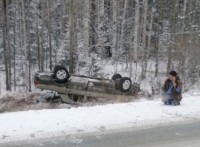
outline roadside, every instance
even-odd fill
[[[118,103],[132,102],[142,96],[134,96],[130,98],[125,98],[124,96],[121,98],[119,97],[115,99],[97,98],[88,98],[86,102],[79,102],[79,101],[75,104],[70,104],[64,103],[57,93],[50,91],[42,91],[38,90],[38,91],[23,93],[25,92],[6,92],[0,95],[0,113],[11,112],[25,111],[32,110],[52,109],[61,109],[77,107],[83,107],[90,106],[103,105],[117,103]]]
[[[4,113],[0,114],[0,123],[1,121],[0,130],[0,142],[3,143],[16,141],[31,140],[36,140],[42,138],[47,138],[63,136],[80,134],[84,134],[96,132],[103,132],[107,131],[118,130],[126,128],[138,129],[143,128],[149,128],[169,124],[178,123],[176,122],[182,123],[190,121],[200,121],[200,111],[199,107],[200,103],[200,92],[192,92],[190,93],[184,94],[184,98],[180,106],[172,107],[174,106],[164,106],[159,99],[149,100],[142,99],[135,102],[126,103],[120,104],[113,104],[101,105],[90,107],[73,107],[69,109],[57,109],[33,110],[21,112]]]

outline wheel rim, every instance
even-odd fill
[[[58,70],[56,76],[57,74],[57,78],[61,80],[65,79],[67,75],[66,71],[64,70]]]
[[[124,90],[128,90],[130,88],[131,82],[129,80],[125,80],[123,83],[123,88]]]

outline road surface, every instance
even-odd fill
[[[84,135],[79,135],[73,136],[69,135],[57,138],[43,139],[32,142],[27,141],[23,142],[15,143],[4,144],[0,144],[1,147],[15,147],[13,146],[20,147],[162,147],[200,147],[200,122],[192,122],[185,124],[176,124],[164,126],[160,126],[152,128],[147,129],[135,130],[128,129],[117,131],[116,130],[112,132],[104,130],[102,133],[95,134],[95,133]]]

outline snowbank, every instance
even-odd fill
[[[18,141],[26,139],[32,139],[52,137],[65,135],[72,134],[84,133],[97,132],[102,132],[106,130],[110,130],[119,129],[130,127],[135,129],[149,127],[163,124],[168,123],[182,122],[196,120],[200,120],[200,92],[190,92],[192,93],[185,94],[182,102],[180,106],[164,106],[159,99],[154,100],[150,101],[146,100],[141,100],[137,102],[128,103],[122,104],[110,104],[102,106],[86,107],[73,108],[69,109],[47,110],[35,110],[23,112],[7,113],[0,114],[0,143],[14,141]]]

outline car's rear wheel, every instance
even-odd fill
[[[116,73],[116,75],[115,73],[112,77],[112,80],[116,81],[117,80],[121,80],[122,78],[122,76],[121,75]]]
[[[68,81],[66,80],[68,80],[70,76],[68,70],[63,66],[56,66],[54,69],[54,75],[56,82],[62,84],[66,82]]]
[[[120,86],[121,91],[126,92],[128,92],[130,89],[132,85],[132,83],[131,79],[127,77],[124,77],[121,79]]]
[[[118,91],[120,89],[120,85],[122,77],[121,75],[116,73],[116,75],[115,73],[112,77],[112,80],[115,81],[115,87]]]

